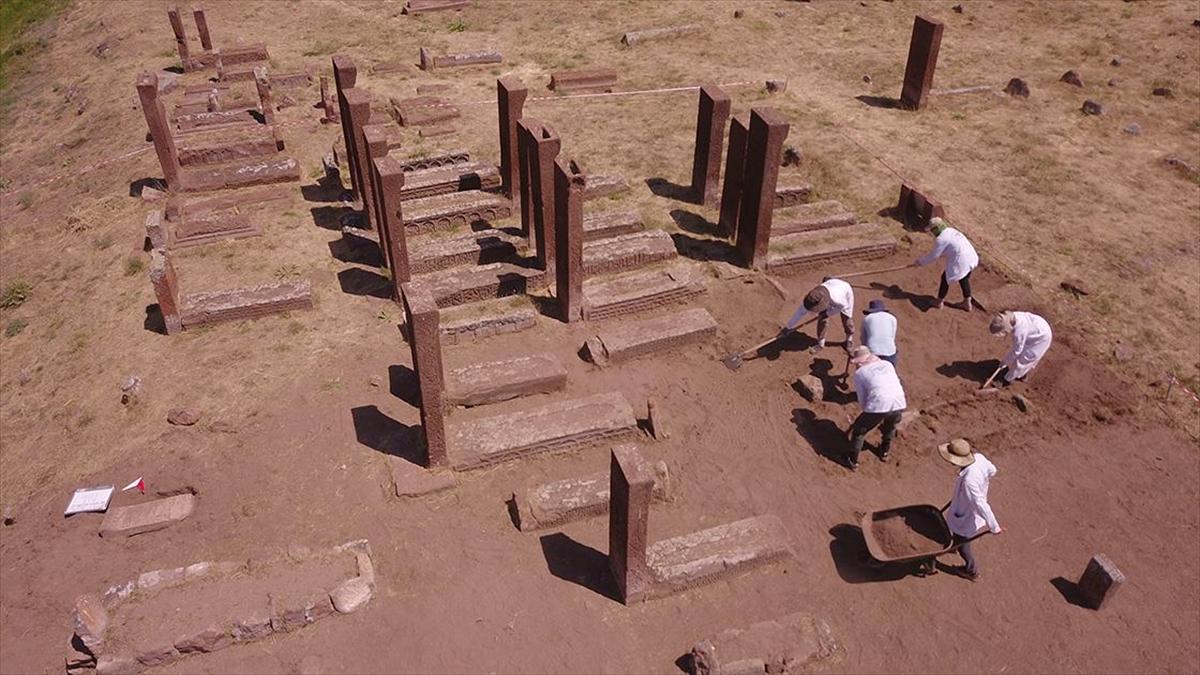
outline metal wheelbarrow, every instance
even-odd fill
[[[962,542],[955,542],[944,515],[945,510],[949,507],[949,503],[940,508],[929,504],[908,505],[864,514],[860,524],[870,558],[867,562],[880,565],[906,563],[917,563],[919,576],[924,576],[936,573],[935,560],[940,556],[957,551],[962,545],[989,533],[986,529]]]

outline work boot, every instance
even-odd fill
[[[932,307],[932,309],[939,310],[943,309],[945,305],[944,300],[938,298]]]
[[[973,312],[973,303],[972,298],[968,296],[968,297],[964,298],[963,307],[964,311],[969,312]]]

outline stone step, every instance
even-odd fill
[[[276,137],[274,127],[255,125],[249,127],[223,130],[219,133],[207,133],[203,131],[179,137],[176,142],[180,165],[187,166],[223,163],[273,155],[283,149],[283,143]]]
[[[655,579],[648,594],[652,597],[661,597],[740,574],[763,565],[794,557],[785,528],[778,517],[770,515],[748,518],[681,536],[655,542],[647,548],[646,561]]]
[[[584,241],[592,241],[637,232],[643,230],[643,221],[640,213],[634,209],[625,211],[613,211],[585,214],[582,225],[584,234]]]
[[[605,471],[594,474],[551,482],[530,488],[524,494],[514,495],[519,530],[526,532],[561,526],[567,523],[607,514],[610,507],[610,471]],[[661,461],[653,465],[654,473],[653,499],[661,502],[670,501],[671,489],[667,464]]]
[[[230,189],[282,182],[298,181],[300,177],[300,169],[296,160],[290,157],[281,156],[264,160],[250,160],[190,168],[180,172],[180,190],[188,192]]]
[[[441,311],[439,324],[443,345],[453,345],[470,343],[495,335],[519,332],[533,328],[537,323],[538,312],[528,297],[522,296],[512,296],[503,298],[479,302],[448,308]]]
[[[677,254],[674,241],[669,234],[664,231],[655,229],[584,242],[583,247],[583,266],[585,275],[590,275],[620,272],[675,258]]]
[[[490,222],[512,216],[512,202],[500,195],[476,190],[468,190],[406,201],[401,210],[407,234],[413,235],[459,227],[466,228],[477,222]]]
[[[423,274],[459,266],[511,261],[525,251],[527,244],[526,239],[501,230],[488,229],[459,234],[445,235],[439,233],[417,236],[408,240],[410,270],[414,274]]]
[[[445,399],[448,404],[469,407],[493,403],[536,394],[550,393],[564,389],[567,383],[567,372],[563,365],[550,355],[532,355],[499,361],[476,363],[446,372]]]
[[[615,69],[586,69],[585,70],[557,71],[551,73],[550,89],[560,93],[575,92],[611,92],[616,84],[618,76]]]
[[[832,200],[825,200],[778,209],[773,215],[771,233],[773,237],[802,232],[850,226],[857,222],[856,215],[839,202]]]
[[[530,290],[545,286],[545,271],[520,266],[510,263],[500,262],[477,266],[446,269],[418,276],[413,282],[429,290],[438,306],[442,308],[515,295],[524,295]]]
[[[805,203],[810,199],[812,185],[802,181],[797,178],[788,176],[781,176],[777,185],[774,202],[774,208],[778,209]]]
[[[629,190],[629,186],[622,176],[613,174],[587,174],[585,180],[584,200],[588,200],[620,193]]]
[[[772,274],[787,274],[837,263],[844,263],[869,260],[889,256],[896,250],[896,240],[879,226],[874,224],[859,224],[845,227],[791,234],[772,239],[768,259],[768,268]]]
[[[308,280],[296,282],[281,282],[241,288],[226,291],[200,292],[183,296],[180,300],[180,319],[184,328],[211,323],[251,319],[279,312],[312,308],[311,285]]]
[[[635,436],[638,432],[636,419],[631,405],[618,391],[556,402],[528,410],[492,416],[454,424],[450,427],[448,443],[451,463],[456,470],[470,470],[541,453],[571,450],[603,443],[609,443]]]
[[[612,276],[586,279],[583,284],[584,304],[583,315],[585,320],[598,320],[643,312],[662,306],[688,301],[706,291],[706,287],[701,276],[693,268],[680,264],[626,273]]]
[[[223,240],[260,236],[262,232],[261,226],[250,220],[248,216],[238,213],[232,210],[214,211],[186,217],[179,221],[171,222],[167,228],[167,248],[171,250],[190,247]],[[151,235],[152,243],[156,237]]]
[[[669,314],[610,326],[603,329],[585,343],[585,351],[590,361],[601,367],[624,362],[649,354],[675,349],[709,339],[715,335],[718,323],[706,310],[699,307]]]
[[[436,150],[425,154],[397,158],[406,174],[427,169],[450,167],[455,165],[471,163],[470,154],[468,150]],[[402,132],[394,125],[387,125],[389,132],[394,129],[396,134],[395,145],[392,145],[392,140],[389,136],[389,150],[403,147],[400,136]]]
[[[489,190],[499,188],[502,183],[498,168],[487,162],[472,161],[409,171],[404,173],[404,184],[401,190],[401,197],[403,201],[468,190]]]

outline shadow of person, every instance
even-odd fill
[[[345,206],[321,206],[317,207],[313,207],[310,211],[314,224],[321,228],[336,231],[340,231],[349,216],[355,216],[359,215],[352,208]]]
[[[301,186],[301,193],[304,200],[310,202],[341,202],[346,195],[346,191],[341,181],[340,175],[327,173],[315,183]]]
[[[654,195],[674,200],[692,203],[694,201],[691,194],[691,190],[690,186],[680,185],[661,177],[646,178],[645,183]]]
[[[835,526],[828,531],[832,538],[829,544],[830,554],[840,578],[847,583],[873,583],[899,580],[915,572],[919,567],[912,563],[883,563],[873,559],[868,550],[860,526],[842,523]]]
[[[840,466],[848,466],[847,453],[849,446],[846,435],[833,420],[819,418],[813,410],[802,408],[797,408],[792,410],[792,420],[799,434],[805,439],[818,455]]]
[[[834,364],[830,359],[822,358],[816,358],[811,362],[810,373],[822,381],[824,395],[822,400],[842,405],[856,401],[856,395],[847,389],[849,385],[849,372],[844,368],[834,371]],[[793,383],[793,388],[798,389],[798,385]]]
[[[1077,583],[1060,576],[1050,580],[1051,585],[1059,592],[1068,603],[1086,609],[1093,609],[1083,598]]]
[[[883,297],[887,299],[908,301],[914,307],[919,311],[926,312],[933,308],[937,301],[935,296],[913,293],[905,290],[896,284],[884,284],[881,282],[870,282],[870,288],[882,291]]]
[[[719,237],[723,236],[718,224],[711,222],[694,212],[682,209],[673,209],[669,212],[671,217],[679,228],[690,233],[708,237]]]
[[[426,466],[426,459],[422,441],[421,427],[403,424],[380,411],[376,405],[354,407],[350,410],[357,440],[361,444],[384,454],[397,457],[421,466]]]
[[[982,384],[1001,363],[997,358],[979,361],[959,360],[940,365],[935,368],[938,373],[948,378],[959,378]]]
[[[610,570],[608,556],[591,547],[576,541],[561,532],[540,536],[540,542],[549,572],[556,577],[581,586],[613,601],[620,602],[618,590]]]
[[[892,97],[868,95],[857,95],[855,99],[873,108],[892,109],[904,109],[900,100]]]
[[[144,177],[130,182],[129,187],[129,197],[141,198],[143,189],[148,187],[163,192],[167,192],[168,188],[164,180],[160,178]]]

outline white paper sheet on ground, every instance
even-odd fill
[[[81,488],[76,490],[64,513],[66,517],[76,513],[87,512],[106,511],[114,491],[114,486],[99,486],[101,487]]]

